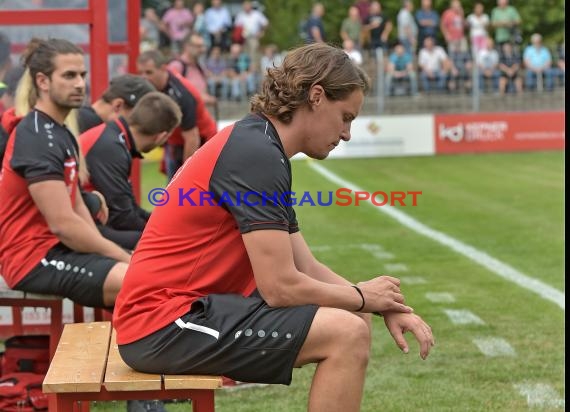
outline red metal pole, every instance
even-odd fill
[[[140,0],[128,0],[127,7],[127,23],[128,65],[128,71],[131,73],[137,73],[136,61],[139,54],[140,34],[140,25],[141,7]],[[139,159],[133,159],[131,174],[131,182],[136,201],[140,205],[141,193],[141,167]]]
[[[92,17],[92,21],[90,27],[90,44],[91,88],[91,100],[93,101],[99,98],[106,89],[108,85],[109,79],[108,58],[109,52],[109,46],[107,26],[107,0],[89,0],[89,10]]]

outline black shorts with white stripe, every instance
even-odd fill
[[[73,301],[84,306],[101,308],[105,307],[103,299],[103,285],[108,274],[117,261],[113,259],[99,255],[76,252],[59,243],[52,248],[35,268],[22,279],[13,289],[33,293],[57,295],[68,298]]]
[[[222,375],[238,381],[289,385],[292,378],[292,371],[299,352],[305,340],[317,310],[319,306],[309,305],[281,308],[272,308],[256,293],[249,297],[233,294],[213,294],[199,299],[193,303],[189,312],[167,326],[144,338],[129,344],[119,346],[120,353],[125,362],[135,370],[150,373]]]

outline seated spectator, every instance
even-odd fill
[[[249,55],[242,50],[242,46],[236,43],[231,45],[228,63],[229,69],[229,76],[231,83],[231,95],[232,99],[239,101],[243,98],[253,94],[257,88],[255,72],[252,71],[251,64],[251,59]]]
[[[81,106],[78,110],[78,117],[79,133],[83,133],[91,128],[115,119],[119,116],[127,116],[132,109],[141,97],[156,89],[148,81],[138,76],[130,74],[126,74],[118,76],[111,80],[109,86],[102,96],[98,99],[90,106]]]
[[[550,51],[542,45],[542,36],[535,32],[531,37],[531,45],[527,46],[524,52],[523,56],[526,72],[526,88],[531,89],[538,87],[539,81],[545,86],[546,90],[551,91],[553,88],[553,73],[551,68],[552,64],[552,57]]]
[[[345,52],[350,58],[350,59],[358,65],[362,65],[363,60],[361,52],[356,48],[354,42],[350,39],[345,39],[343,42],[343,49]]]
[[[390,56],[386,71],[386,92],[389,94],[393,94],[391,89],[393,80],[398,81],[405,81],[409,82],[410,88],[410,94],[413,96],[417,95],[417,79],[412,57],[405,49],[403,45],[398,43],[395,47],[394,50]]]
[[[191,31],[193,20],[193,16],[190,10],[185,7],[184,0],[174,0],[173,5],[170,9],[168,9],[162,17],[162,19],[171,41],[172,51],[175,55],[182,51],[184,41],[190,33]]]
[[[556,64],[556,72],[562,86],[565,86],[565,43],[562,43],[558,48],[557,54],[558,56]]]
[[[211,96],[218,96],[222,99],[227,100],[229,97],[229,90],[228,67],[226,59],[222,56],[222,52],[220,46],[215,46],[211,48],[209,57],[207,58],[205,68],[209,93]]]
[[[130,181],[132,158],[142,158],[141,153],[145,153],[165,143],[173,129],[179,125],[181,117],[180,109],[170,97],[162,93],[156,91],[147,94],[140,99],[126,118],[121,116],[114,120],[91,129],[81,135],[79,139],[82,153],[89,165],[90,177],[84,185],[85,190],[96,190],[105,196],[109,212],[108,226],[118,231],[136,231],[139,238],[151,214],[137,205]],[[136,243],[128,249],[135,249]]]
[[[277,46],[273,44],[265,46],[263,55],[260,62],[261,71],[261,75],[263,76],[267,75],[267,69],[278,67],[282,63],[283,57],[281,53],[279,53]]]
[[[437,90],[444,91],[446,87],[447,74],[450,64],[448,56],[445,51],[441,46],[436,46],[433,38],[429,37],[424,39],[424,47],[420,50],[418,58],[418,63],[420,70],[420,75],[424,91],[429,92],[432,90],[432,83],[436,82]]]
[[[379,1],[373,1],[370,5],[369,14],[365,21],[363,28],[363,30],[369,33],[369,48],[372,56],[375,56],[376,49],[382,49],[385,55],[388,50],[388,38],[393,28],[393,24],[386,15],[382,12],[382,8]]]
[[[500,77],[499,82],[499,94],[504,95],[509,85],[514,84],[517,94],[521,94],[523,89],[522,80],[520,75],[521,63],[520,55],[516,53],[511,43],[505,42],[502,46],[502,51],[499,62]]]
[[[6,151],[0,182],[0,261],[3,276],[10,288],[27,292],[58,295],[85,306],[96,307],[112,307],[123,280],[131,255],[112,242],[101,236],[88,212],[78,188],[78,171],[85,167],[78,151],[76,139],[63,124],[71,109],[80,107],[85,97],[85,64],[82,49],[66,40],[52,38],[48,40],[33,39],[24,53],[24,64],[28,70],[23,77],[30,86],[26,92],[29,102],[33,91],[37,96],[31,111],[16,125]]]
[[[495,92],[498,88],[498,81],[500,74],[499,67],[499,54],[494,47],[494,43],[491,38],[487,38],[486,44],[485,48],[479,51],[477,55],[477,65],[479,70],[480,90],[486,90],[487,82],[491,81],[492,89]]]
[[[340,36],[343,41],[348,40],[352,40],[355,48],[360,49],[361,45],[362,25],[358,8],[354,6],[350,6],[348,10],[348,15],[342,22],[340,32]]]
[[[455,90],[459,91],[462,86],[465,91],[471,90],[472,68],[473,68],[471,55],[468,51],[452,50],[449,54],[449,70],[450,80],[448,86],[451,91]]]

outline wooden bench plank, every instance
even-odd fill
[[[164,385],[166,390],[173,389],[218,389],[222,387],[222,376],[193,375],[164,375]]]
[[[87,323],[66,324],[55,354],[43,383],[43,392],[48,393],[100,392],[106,365],[111,331],[111,322],[93,322]]]
[[[104,384],[107,391],[126,391],[161,390],[161,376],[157,374],[147,374],[135,371],[128,366],[122,359],[118,350],[118,346],[116,343],[116,331],[113,329],[110,346]]]

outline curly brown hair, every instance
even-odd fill
[[[275,117],[280,121],[286,124],[290,123],[294,114],[299,108],[309,104],[308,94],[311,87],[318,84],[323,87],[326,97],[331,100],[336,101],[345,99],[354,91],[359,89],[366,93],[369,89],[369,79],[365,72],[350,60],[348,56],[342,49],[322,43],[314,43],[299,47],[287,53],[282,64],[278,67],[268,69],[267,74],[262,84],[261,91],[251,98],[251,111],[263,113]]]

